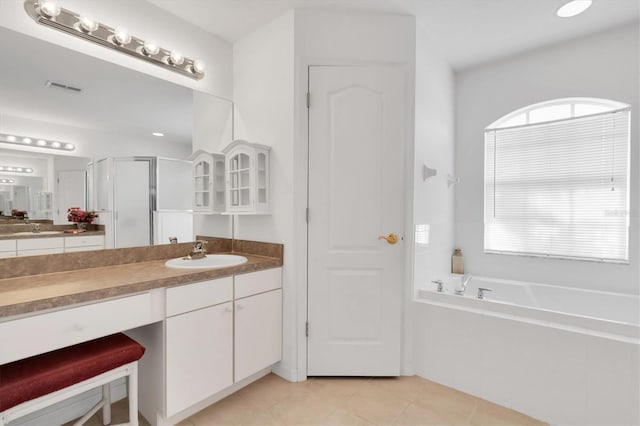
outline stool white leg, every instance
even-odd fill
[[[128,377],[128,388],[129,410],[129,424],[132,426],[138,426],[138,376],[137,372],[138,368],[137,362],[134,362],[131,367],[129,376]]]
[[[102,407],[103,425],[107,425],[111,423],[111,401],[110,384],[108,383],[102,386],[102,396],[104,405]]]

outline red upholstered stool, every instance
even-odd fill
[[[74,424],[81,425],[101,408],[103,409],[103,421],[105,425],[111,423],[110,407],[111,403],[109,383],[121,377],[128,377],[129,419],[128,425],[138,425],[137,395],[137,362],[142,356],[145,350],[143,346],[121,333],[82,343],[0,366],[0,426],[6,425],[13,420],[94,388],[102,385],[102,400]]]

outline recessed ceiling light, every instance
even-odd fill
[[[589,8],[592,4],[592,0],[572,0],[560,7],[556,12],[557,16],[565,18],[575,16],[583,12]]]
[[[152,134],[153,136],[162,137],[164,136],[164,133],[158,132],[153,132]]]

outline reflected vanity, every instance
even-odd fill
[[[15,181],[0,184],[0,210],[5,218],[14,209],[27,211],[29,220],[43,221],[43,230],[54,230],[56,225],[67,225],[67,208],[74,206],[96,210],[99,216],[95,223],[104,226],[106,248],[169,244],[169,236],[177,236],[180,242],[193,240],[195,234],[232,238],[232,218],[194,208],[191,156],[194,151],[219,152],[233,139],[233,105],[229,100],[202,93],[0,27],[0,51],[3,57],[3,72],[0,76],[0,134],[28,135],[75,145],[75,151],[55,150],[26,145],[0,143],[0,164],[19,165],[34,170],[27,177],[0,169],[0,177]],[[45,238],[41,235],[27,235],[30,239]],[[18,232],[29,231],[22,226],[14,228]]]

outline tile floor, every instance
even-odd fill
[[[455,390],[415,376],[395,378],[313,378],[301,383],[290,383],[273,374],[270,374],[232,395],[201,411],[182,422],[179,426],[248,425],[485,425],[544,425],[544,423],[517,412]],[[113,405],[113,423],[127,421],[127,404],[125,399]],[[101,426],[99,412],[86,425]],[[149,424],[140,416],[141,425]]]

